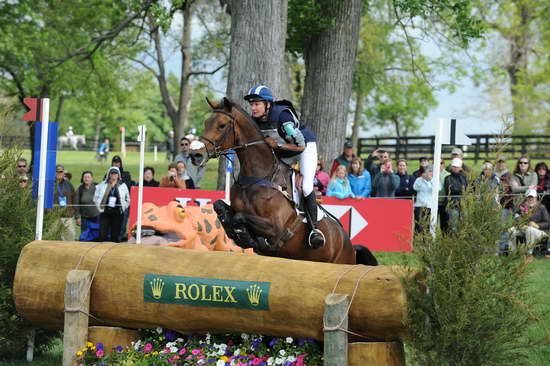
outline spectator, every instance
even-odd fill
[[[365,169],[370,173],[371,177],[376,177],[377,175],[380,171],[380,165],[374,163],[374,160],[377,159],[382,162],[390,159],[390,156],[388,152],[377,148],[370,154],[365,162]]]
[[[503,156],[499,156],[496,163],[495,168],[495,175],[499,178],[500,182],[502,195],[500,201],[501,206],[506,209],[513,210],[514,206],[512,192],[510,185],[510,173],[507,168],[506,163],[506,158]]]
[[[97,159],[98,161],[102,160],[106,160],[109,152],[110,150],[110,146],[109,139],[107,138],[105,138],[103,142],[100,145],[98,149],[98,155]]]
[[[19,184],[20,188],[26,188],[28,185],[29,178],[25,175],[23,176],[19,176]]]
[[[444,186],[444,190],[447,196],[445,203],[450,227],[453,231],[457,232],[459,228],[459,223],[461,211],[460,210],[460,200],[468,185],[467,179],[462,170],[463,165],[462,160],[458,158],[453,158],[451,165],[451,170],[450,175],[445,178]]]
[[[460,159],[463,162],[463,153],[461,149],[457,147],[456,147],[452,149],[451,154],[451,161],[456,158]],[[470,172],[470,168],[468,167],[463,163],[462,162],[462,173],[465,174],[469,174]],[[445,169],[450,172],[451,172],[451,167],[452,163]]]
[[[395,196],[398,198],[412,199],[415,192],[414,193],[413,185],[416,178],[414,176],[407,173],[407,164],[405,159],[399,159],[397,165],[397,174],[400,180],[400,182],[395,192]]]
[[[326,195],[326,194],[330,179],[330,176],[323,170],[324,166],[323,162],[320,158],[317,163],[316,172],[314,179],[314,191],[319,192],[320,195]]]
[[[131,186],[136,184],[132,181],[130,172],[124,170],[122,160],[120,156],[116,155],[112,157],[112,164],[111,162],[112,167],[117,167],[119,170],[120,178],[123,184],[125,184],[128,192],[130,192]],[[121,236],[120,241],[127,241],[127,225],[129,217],[129,209],[127,206],[123,213],[123,218],[121,232],[120,230]]]
[[[327,196],[334,197],[341,199],[350,198],[354,198],[355,196],[351,189],[347,176],[347,170],[345,165],[339,165],[333,175],[330,181],[329,186],[327,192]]]
[[[333,175],[336,169],[339,165],[343,165],[348,169],[350,164],[352,160],[355,156],[353,153],[353,145],[350,141],[346,141],[344,144],[343,153],[338,157],[334,160],[329,174]]]
[[[380,172],[375,176],[372,186],[373,197],[395,197],[395,190],[399,187],[400,179],[398,175],[394,173],[393,174],[392,161],[389,159],[382,161],[380,168]]]
[[[497,177],[498,177],[502,184],[509,184],[509,182],[508,182],[510,174],[507,168],[506,163],[506,158],[500,155],[497,159],[494,172]]]
[[[548,165],[544,162],[540,162],[536,164],[535,169],[536,175],[537,173],[538,182],[536,190],[540,197],[542,197],[541,203],[545,206],[547,210],[550,210],[550,179]]]
[[[22,177],[23,176],[27,177],[28,173],[28,164],[26,159],[24,158],[19,158],[17,161],[16,172],[16,176]]]
[[[370,197],[372,187],[371,186],[371,179],[369,171],[364,171],[363,165],[361,159],[357,158],[353,158],[349,167],[348,180],[350,184],[352,192],[353,192],[356,198],[365,198]]]
[[[537,174],[531,170],[530,160],[525,156],[523,156],[518,159],[513,173],[510,177],[510,184],[511,190],[513,194],[525,194],[528,189],[536,189],[537,183],[538,183]]]
[[[81,184],[76,191],[75,198],[76,224],[81,226],[81,233],[79,239],[81,241],[97,241],[99,238],[99,218],[100,212],[96,205],[95,206],[94,198],[96,187],[95,183],[93,181],[93,175],[91,171],[83,171],[81,178]]]
[[[413,174],[414,179],[416,179],[421,176],[425,167],[429,165],[429,161],[427,157],[420,157],[419,160],[419,169],[413,172],[412,176]]]
[[[200,189],[202,179],[204,175],[205,171],[205,167],[198,167],[192,164],[191,158],[189,152],[190,141],[187,137],[183,137],[180,141],[180,154],[177,155],[174,161],[176,162],[183,161],[187,170],[187,173],[192,180],[194,184],[195,189]]]
[[[512,235],[512,239],[515,239],[517,236],[524,235],[528,249],[528,253],[532,255],[532,247],[544,237],[548,236],[547,231],[550,226],[550,216],[544,205],[540,204],[537,198],[537,193],[535,189],[528,189],[525,195],[526,197],[524,201],[519,206],[517,210],[517,215],[528,215],[528,223],[519,230],[514,227],[511,228]],[[515,240],[511,240],[513,244]]]
[[[65,179],[65,169],[63,165],[56,165],[56,178],[54,190],[54,202],[58,204],[64,210],[61,216],[61,221],[65,229],[61,236],[61,240],[68,241],[74,241],[76,238],[76,231],[74,217],[74,209],[73,204],[75,192],[73,185]]]
[[[166,145],[166,160],[171,161],[174,157],[176,152],[175,148],[174,139],[174,131],[170,130],[168,134],[168,137],[165,143]]]
[[[482,166],[482,171],[479,176],[476,180],[476,184],[475,186],[483,192],[491,191],[494,192],[495,201],[498,203],[499,202],[500,184],[500,180],[493,171],[493,165],[489,162],[485,162]]]
[[[193,180],[188,175],[185,163],[182,161],[180,161],[176,163],[177,177],[184,181],[186,186],[186,189],[193,189],[195,188]]]
[[[96,186],[96,190],[94,196],[94,201],[100,212],[100,230],[99,241],[106,241],[109,239],[114,242],[120,242],[124,215],[130,204],[130,197],[127,185],[122,182],[119,168],[115,166],[109,168],[106,179]]]
[[[430,216],[432,203],[432,199],[433,181],[432,183],[433,172],[432,167],[428,165],[423,167],[423,172],[421,176],[414,181],[413,188],[417,193],[414,206],[415,232],[419,233],[423,231],[422,223],[425,222],[426,218]]]
[[[177,163],[171,163],[168,167],[168,175],[162,178],[160,183],[160,187],[185,189],[186,188],[186,184],[184,180],[183,180],[177,176]]]
[[[441,231],[446,232],[448,231],[448,216],[446,210],[446,203],[447,195],[444,188],[445,178],[451,174],[445,168],[445,163],[443,159],[441,159],[440,166],[439,192],[438,205],[438,216],[440,223],[440,227]]]
[[[159,187],[159,182],[154,179],[155,171],[153,167],[145,167],[144,169],[143,182],[143,186],[146,187]]]

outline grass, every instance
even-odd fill
[[[531,269],[529,291],[532,295],[536,310],[541,317],[539,324],[530,328],[527,332],[527,336],[532,339],[548,339],[550,327],[550,292],[548,288],[548,282],[550,278],[550,259],[536,259],[530,265]],[[95,153],[80,151],[75,152],[69,151],[58,152],[57,162],[64,165],[67,171],[73,174],[72,182],[75,188],[79,185],[81,171],[88,170],[93,172],[95,181],[99,181],[103,176],[110,165],[110,159],[106,162],[96,162]],[[61,340],[57,340],[42,357],[38,357],[32,364],[42,366],[60,365],[62,356],[62,347]],[[550,344],[546,342],[536,347],[530,356],[530,364],[535,365],[546,366],[550,364]],[[153,153],[145,153],[145,165],[154,167],[156,171],[156,179],[159,180],[166,173],[168,164],[163,153],[158,153],[158,160],[154,161]],[[123,159],[123,165],[131,174],[133,180],[137,181],[139,177],[139,152],[129,152]],[[204,189],[215,189],[217,180],[217,160],[209,161],[202,185]],[[402,264],[408,254],[398,253],[387,253],[379,252],[375,254],[382,265]],[[0,366],[21,366],[30,364],[25,361],[0,361]],[[409,168],[410,173],[418,168],[418,161],[411,161]],[[478,171],[482,162],[474,166],[472,161],[466,163]],[[515,160],[507,162],[510,170],[515,165]],[[24,150],[24,157],[30,158],[30,152]],[[116,154],[111,152],[110,158]]]

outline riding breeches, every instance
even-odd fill
[[[307,196],[313,192],[315,173],[316,173],[317,161],[318,160],[317,153],[316,142],[307,142],[305,149],[300,155],[300,172],[303,176],[302,185],[303,196]]]

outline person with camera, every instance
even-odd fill
[[[390,156],[388,152],[379,148],[377,148],[368,156],[364,164],[365,169],[370,173],[373,178],[377,176],[381,169],[382,162],[390,159]],[[380,164],[377,164],[373,161],[377,159],[380,161]]]
[[[173,188],[186,189],[186,185],[185,181],[178,177],[177,170],[177,163],[171,163],[168,167],[168,175],[162,178],[160,183],[160,187],[169,188]]]
[[[100,242],[109,240],[113,242],[121,242],[121,233],[123,226],[124,213],[128,208],[130,204],[130,195],[126,184],[122,182],[120,171],[118,167],[113,166],[108,169],[105,180],[96,186],[93,200],[100,212],[100,217],[99,240]]]

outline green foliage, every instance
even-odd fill
[[[528,262],[525,255],[527,248],[522,247],[506,256],[497,256],[499,241],[511,226],[511,222],[503,219],[501,208],[495,203],[494,192],[481,184],[473,184],[460,202],[461,215],[458,232],[450,233],[438,232],[434,240],[429,232],[415,236],[413,257],[420,272],[416,279],[404,278],[409,304],[408,324],[410,329],[410,336],[407,342],[412,348],[414,359],[421,365],[518,365],[528,364],[529,351],[542,339],[531,339],[527,330],[538,318],[533,308],[528,289]]]
[[[288,26],[287,31],[288,37],[286,45],[287,50],[295,54],[301,54],[309,39],[317,35],[327,29],[334,24],[334,19],[333,10],[339,0],[331,2],[322,0],[289,0],[288,5]]]

